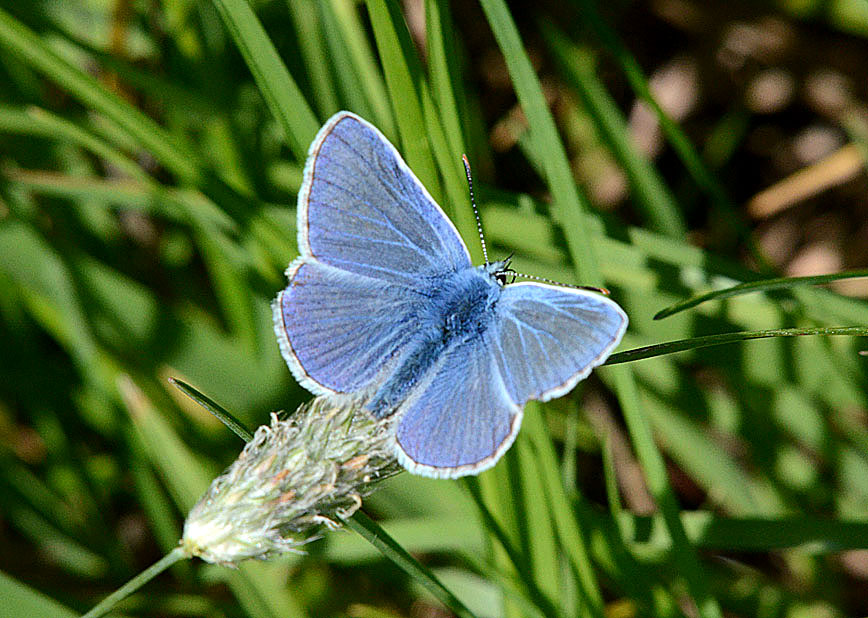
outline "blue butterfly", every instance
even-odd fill
[[[395,415],[395,456],[410,472],[433,477],[456,477],[477,473],[494,465],[515,440],[527,400],[548,400],[568,392],[609,356],[621,339],[629,321],[623,310],[608,298],[583,290],[530,282],[508,283],[508,260],[473,266],[467,249],[453,224],[404,162],[399,153],[375,127],[350,112],[339,112],[322,127],[310,149],[298,202],[298,242],[300,255],[287,269],[289,284],[273,303],[275,328],[282,353],[297,381],[316,395],[347,395],[357,398],[377,419]]]

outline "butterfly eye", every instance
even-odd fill
[[[494,276],[499,285],[503,286],[511,284],[515,281],[516,277],[516,272],[510,268],[506,268],[495,273],[494,272]]]

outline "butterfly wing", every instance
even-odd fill
[[[408,167],[397,151],[376,128],[352,113],[340,111],[324,125],[311,147],[298,202],[298,241],[301,254],[349,272],[411,287],[419,286],[420,277],[431,277],[471,266],[469,254],[455,227]]]
[[[381,280],[350,273],[309,258],[299,258],[288,269],[290,283],[278,296],[273,305],[274,325],[281,351],[294,376],[306,388],[316,394],[356,393],[377,382],[378,376],[386,370],[415,331],[410,324],[421,300],[418,291],[387,283]]]
[[[618,344],[627,326],[627,316],[617,304],[604,297],[584,291],[531,283],[520,283],[504,287],[496,305],[490,327],[480,335],[454,345],[447,350],[429,382],[423,383],[401,408],[396,434],[396,448],[399,461],[411,472],[433,477],[455,477],[477,473],[493,465],[513,442],[520,425],[524,403],[531,399],[547,400],[565,394],[602,362]]]
[[[586,291],[527,282],[505,286],[497,307],[497,327],[498,335],[495,339],[497,366],[511,400],[520,405],[532,399],[545,401],[566,394],[596,366],[602,363],[619,343],[627,327],[628,317],[618,305],[604,296]]]
[[[430,379],[422,384],[397,412],[400,416],[396,432],[396,453],[401,464],[411,472],[431,477],[452,478],[477,473],[493,465],[513,442],[521,424],[522,407],[513,402],[500,377],[492,349],[491,330],[482,335],[451,346],[445,353]]]
[[[356,393],[377,383],[412,335],[418,302],[428,296],[434,278],[471,266],[468,251],[453,225],[407,166],[397,151],[376,128],[350,112],[339,112],[324,125],[311,146],[298,202],[298,240],[301,257],[286,270],[290,283],[273,304],[274,323],[283,356],[300,383],[315,394]]]

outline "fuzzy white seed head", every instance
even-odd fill
[[[260,426],[237,459],[209,488],[190,512],[186,520],[181,545],[189,556],[197,556],[206,561],[230,566],[249,558],[265,559],[277,554],[293,551],[318,536],[324,526],[332,530],[358,509],[374,483],[402,470],[393,454],[393,433],[390,419],[377,420],[352,401],[318,397],[284,420],[273,413],[270,426]]]

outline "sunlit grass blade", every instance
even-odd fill
[[[428,138],[421,98],[421,82],[424,78],[403,17],[396,4],[383,0],[367,0],[366,4],[381,61],[390,98],[401,140],[402,151],[408,164],[436,201],[442,202],[442,190]]]
[[[439,167],[448,201],[444,206],[464,239],[474,263],[482,263],[482,254],[480,245],[476,238],[477,234],[476,221],[470,205],[467,183],[460,157],[467,152],[454,85],[460,78],[455,60],[454,42],[449,24],[444,23],[449,17],[447,0],[428,0],[426,4],[426,26],[430,88],[424,87],[422,93],[422,102],[432,150]]]
[[[590,203],[577,189],[564,147],[533,67],[525,51],[516,26],[506,5],[502,0],[481,0],[481,4],[506,62],[518,99],[530,125],[530,137],[533,141],[535,151],[546,154],[542,158],[548,187],[553,197],[552,218],[563,228],[572,261],[584,285],[602,285],[596,256],[588,233],[583,224],[583,213],[590,210]]]
[[[839,280],[868,277],[868,270],[863,269],[825,275],[778,278],[743,283],[727,288],[701,294],[677,303],[660,311],[653,316],[655,320],[663,319],[711,300],[717,300],[754,292],[780,290],[805,285],[820,285]]]
[[[272,114],[278,121],[297,160],[305,160],[309,144],[313,141],[320,124],[276,50],[249,3],[244,0],[214,0],[216,5],[227,27],[245,59]]]
[[[683,238],[687,231],[687,225],[675,199],[652,164],[637,151],[631,140],[627,123],[617,105],[596,74],[596,62],[587,51],[574,46],[553,24],[545,23],[543,29],[549,47],[576,91],[601,138],[629,180],[635,203],[652,230],[676,238]]]
[[[426,16],[426,38],[428,57],[428,71],[432,94],[442,121],[450,149],[455,153],[467,153],[462,127],[463,126],[458,95],[460,91],[461,75],[457,55],[454,26],[452,22],[448,0],[425,0]]]
[[[605,365],[613,365],[641,360],[683,351],[754,339],[778,337],[813,336],[868,336],[868,327],[828,327],[775,329],[755,331],[746,331],[697,337],[647,346],[614,354],[607,359]]]
[[[294,21],[300,49],[320,117],[324,119],[339,111],[340,107],[332,78],[329,55],[326,50],[321,24],[321,15],[314,0],[287,0],[285,4]]]
[[[540,480],[559,542],[566,553],[567,558],[579,581],[582,604],[586,606],[589,615],[603,615],[603,604],[602,594],[596,581],[587,547],[585,522],[577,519],[575,511],[571,507],[560,473],[556,454],[544,423],[541,405],[534,403],[526,405],[525,429],[534,445],[539,469]]]
[[[458,616],[464,618],[474,618],[470,610],[427,569],[411,556],[378,525],[360,511],[357,511],[350,519],[346,520],[346,525],[362,536],[378,549],[390,560],[421,584],[448,608]]]
[[[341,50],[346,49],[346,53],[336,57],[336,64],[340,66],[347,65],[352,79],[344,83],[348,88],[353,84],[357,84],[374,114],[367,119],[374,123],[392,142],[397,143],[398,133],[396,126],[395,111],[391,106],[388,90],[374,51],[368,41],[369,31],[360,16],[356,2],[345,0],[329,0],[321,5],[324,11],[323,15],[327,17],[325,27],[330,27],[334,39],[340,38]]]
[[[331,86],[339,96],[342,108],[350,110],[371,121],[390,139],[397,140],[382,77],[377,73],[366,40],[355,31],[353,22],[348,23],[337,16],[335,7],[346,5],[342,0],[335,0],[331,2],[317,2],[325,44],[331,57],[334,70],[334,81]],[[359,65],[367,67],[370,62],[369,69],[383,89],[370,88],[370,80],[366,81]],[[371,99],[373,92],[385,101],[385,107],[376,111],[376,105]]]
[[[591,242],[591,234],[584,227],[584,212],[588,210],[587,201],[579,192],[573,180],[565,149],[558,135],[556,125],[544,98],[540,84],[522,44],[515,24],[503,0],[482,0],[482,6],[504,56],[520,103],[528,118],[536,150],[545,153],[544,161],[547,183],[555,201],[554,217],[563,228],[573,265],[585,285],[602,285],[598,261]],[[617,369],[613,372],[615,390],[625,416],[638,455],[649,484],[674,538],[673,557],[703,618],[718,618],[723,614],[711,591],[698,557],[688,541],[678,518],[678,505],[668,479],[663,459],[653,440],[650,427],[640,408],[634,379],[629,370]],[[579,572],[586,599],[593,601],[592,591],[599,589],[592,573]]]
[[[137,109],[106,88],[95,79],[56,54],[39,36],[0,8],[0,45],[18,56],[25,62],[50,78],[88,106],[104,114],[131,136],[175,174],[189,181],[194,181],[200,177],[197,158],[183,146],[174,136],[163,129]]]
[[[65,607],[44,594],[21,583],[5,573],[0,572],[0,595],[3,599],[3,613],[10,618],[14,616],[39,616],[45,618],[74,618],[80,614]]]
[[[808,548],[811,553],[818,554],[837,552],[848,549],[868,549],[868,523],[861,521],[850,521],[806,515],[790,515],[767,518],[744,518],[725,516],[706,511],[684,512],[681,517],[689,537],[697,547],[712,550],[763,552],[799,547]],[[630,543],[647,558],[660,559],[671,542],[660,516],[639,516],[623,511],[618,517],[621,530],[625,532]]]

